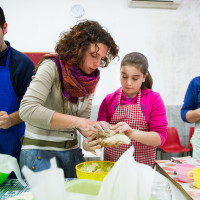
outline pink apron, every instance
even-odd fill
[[[141,91],[139,92],[136,104],[120,105],[121,98],[122,92],[122,88],[119,95],[118,104],[116,110],[112,118],[110,123],[112,124],[116,124],[119,122],[126,122],[133,129],[135,129],[143,131],[149,131],[149,128],[142,111],[140,105]],[[146,145],[131,139],[131,143],[129,145],[123,144],[117,147],[105,147],[104,150],[104,160],[115,161],[117,161],[122,154],[131,146],[133,145],[135,150],[133,155],[136,161],[140,163],[146,164],[152,167],[153,167],[155,163],[156,151],[156,147]]]

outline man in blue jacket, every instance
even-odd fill
[[[190,123],[195,123],[195,130],[193,135],[190,141],[193,146],[193,158],[200,160],[200,76],[193,78],[189,84],[189,85],[186,92],[184,100],[184,103],[181,110],[181,116],[183,121]]]
[[[0,154],[7,154],[13,156],[19,160],[19,156],[21,149],[21,145],[20,138],[24,135],[25,125],[22,121],[19,116],[19,109],[20,103],[31,80],[33,74],[34,66],[33,62],[26,56],[20,52],[11,47],[10,43],[4,40],[4,36],[7,32],[7,23],[5,19],[4,13],[2,8],[0,6]]]

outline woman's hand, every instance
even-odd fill
[[[115,133],[125,133],[129,138],[133,132],[133,129],[125,122],[120,122],[112,126],[112,130],[113,129]]]
[[[95,155],[97,156],[97,153],[95,151],[96,149],[100,149],[101,147],[100,142],[101,144],[102,139],[101,138],[97,139],[96,140],[96,135],[94,134],[91,136],[86,138],[83,142],[83,149],[87,151],[89,151]]]
[[[110,124],[104,121],[95,121],[87,119],[81,118],[80,119],[80,123],[78,124],[81,124],[77,127],[84,136],[87,137],[91,135],[92,133],[96,133],[97,135],[97,133],[104,134],[106,130],[109,130],[111,126]]]
[[[87,137],[91,135],[93,133],[104,133],[104,130],[108,130],[111,125],[106,122],[98,121],[96,121],[79,117],[70,115],[63,114],[61,113],[56,112],[53,114],[50,124],[51,122],[51,127],[52,129],[56,128],[75,128],[79,130],[82,134],[83,136]]]

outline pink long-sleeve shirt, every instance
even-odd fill
[[[147,123],[149,126],[149,131],[153,131],[158,133],[160,136],[162,142],[161,146],[163,145],[166,139],[167,135],[167,120],[165,107],[159,93],[155,92],[150,89],[143,89],[141,92],[141,99],[140,101],[141,109],[143,113]],[[117,106],[120,90],[120,88],[113,93],[109,94],[106,96],[101,104],[98,115],[98,121],[105,121],[109,123],[110,123],[111,119],[112,118]],[[135,104],[137,100],[137,96],[133,98],[127,98],[123,92],[122,95],[120,105]]]

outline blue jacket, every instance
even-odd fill
[[[181,109],[181,116],[182,120],[189,123],[186,118],[186,113],[191,110],[194,110],[200,108],[200,76],[193,78],[190,83],[187,89],[184,100],[184,103]]]

